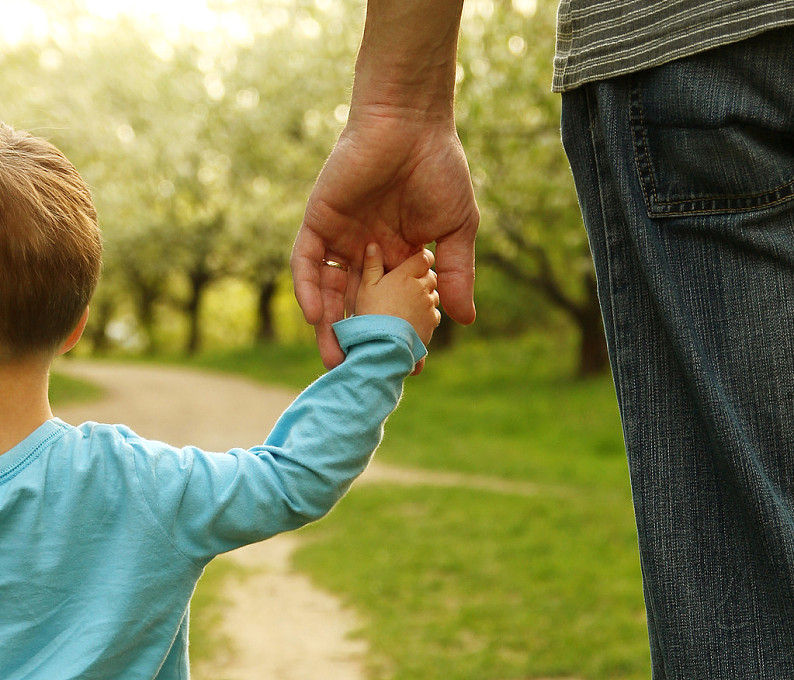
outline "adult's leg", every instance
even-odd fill
[[[794,678],[794,87],[794,29],[783,29],[644,72],[580,88],[563,96],[563,139],[572,167],[593,254],[629,462],[655,679]]]

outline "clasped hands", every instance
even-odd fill
[[[348,123],[316,182],[293,248],[291,263],[295,294],[307,322],[313,325],[324,366],[331,369],[345,359],[330,325],[354,312],[368,244],[377,244],[379,253],[369,256],[381,258],[386,273],[423,250],[426,244],[434,243],[438,295],[445,312],[455,321],[466,325],[474,321],[474,241],[479,221],[468,165],[453,125],[372,115]],[[347,271],[322,264],[325,260],[347,266]]]

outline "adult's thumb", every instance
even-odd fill
[[[364,285],[376,285],[384,275],[384,269],[383,254],[381,248],[375,243],[371,243],[366,246],[362,270],[362,278],[361,283]]]

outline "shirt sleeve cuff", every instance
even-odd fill
[[[333,327],[338,340],[343,351],[347,354],[350,348],[355,345],[375,340],[391,339],[406,345],[411,352],[415,363],[422,359],[427,353],[426,348],[410,323],[400,318],[386,315],[363,315],[351,317],[335,323]]]

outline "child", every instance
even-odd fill
[[[204,567],[216,555],[313,521],[327,513],[367,464],[382,435],[383,423],[399,401],[404,378],[414,370],[439,320],[432,253],[420,252],[384,276],[380,248],[368,246],[356,303],[356,315],[334,326],[347,360],[308,387],[286,411],[262,446],[220,454],[144,440],[124,426],[87,423],[75,428],[52,416],[46,394],[50,361],[76,344],[87,319],[87,306],[100,272],[101,238],[88,189],[68,159],[47,142],[0,124],[0,676],[1,680],[187,679],[188,603]],[[324,276],[347,276],[337,263],[331,261]]]

